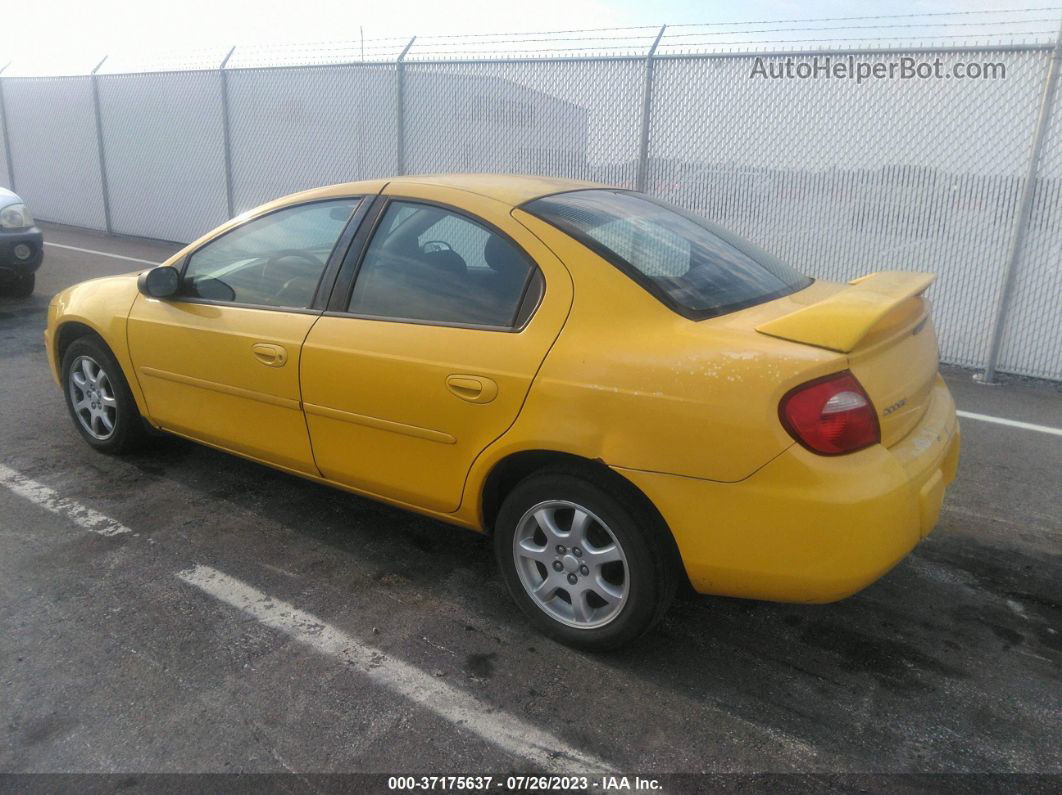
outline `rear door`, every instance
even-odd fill
[[[289,206],[256,217],[207,242],[187,257],[183,266],[181,293],[176,299],[161,300],[138,295],[128,319],[128,338],[132,361],[152,419],[164,429],[296,471],[317,475],[300,403],[299,374],[301,345],[324,306],[314,307],[319,284],[330,285],[359,217],[360,198],[352,197]]]
[[[571,281],[564,267],[539,240],[511,218],[508,205],[457,190],[409,184],[385,191],[358,257],[345,262],[327,311],[308,334],[302,353],[302,388],[305,413],[317,466],[326,477],[356,489],[435,511],[448,512],[458,509],[466,475],[477,455],[513,423],[542,360],[562,327],[572,299]]]

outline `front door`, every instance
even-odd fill
[[[180,298],[160,301],[140,294],[129,315],[128,334],[131,356],[152,420],[164,429],[296,471],[316,474],[300,402],[299,375],[301,346],[321,310],[311,308],[330,259],[338,266],[337,241],[360,203],[356,197],[291,206],[259,216],[218,236],[193,252],[185,261]]]
[[[303,349],[302,380],[304,407],[317,465],[326,477],[357,489],[434,511],[451,512],[459,507],[465,479],[476,456],[514,422],[536,372],[565,319],[573,295],[567,271],[542,243],[511,217],[507,205],[460,191],[405,185],[402,196],[389,196],[358,266],[353,288],[341,294],[342,274],[328,311],[312,328]]]

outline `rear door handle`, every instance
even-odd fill
[[[463,374],[452,374],[446,378],[446,383],[450,391],[459,398],[474,403],[489,403],[496,397],[498,390],[497,383],[488,378],[480,376]]]
[[[266,343],[257,343],[252,346],[252,353],[258,361],[267,366],[276,367],[281,367],[287,362],[287,351],[282,346]]]

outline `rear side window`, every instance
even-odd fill
[[[678,208],[629,191],[583,190],[544,197],[525,204],[523,208],[569,234],[608,260],[675,311],[693,320],[713,316],[778,298],[808,286],[812,280],[756,246],[710,222],[688,214]]]
[[[349,306],[349,312],[364,316],[435,323],[508,328],[521,325],[526,313],[520,310],[535,302],[542,289],[540,273],[523,252],[505,237],[467,217],[438,206],[393,200],[382,218],[360,265]]]

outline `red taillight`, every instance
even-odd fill
[[[838,455],[853,452],[880,442],[880,430],[876,412],[860,382],[848,371],[807,382],[784,395],[779,408],[780,419],[789,433],[799,442],[813,452],[825,455]]]

